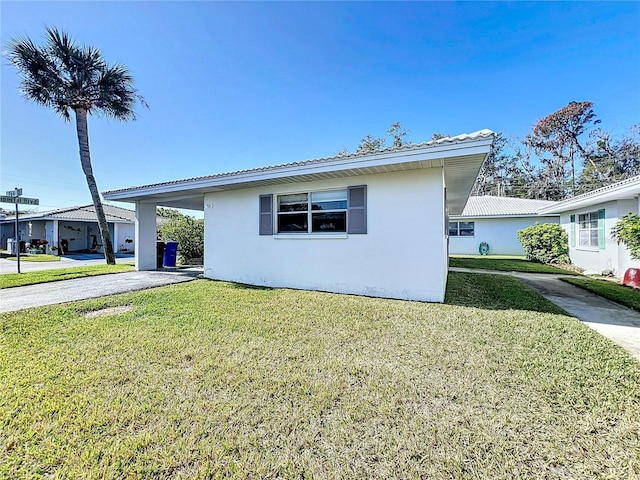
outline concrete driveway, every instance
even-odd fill
[[[136,271],[88,277],[3,289],[0,298],[0,313],[47,305],[57,304],[122,293],[189,281],[194,280],[202,270],[196,269],[178,269],[174,270],[154,271]]]

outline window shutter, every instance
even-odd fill
[[[367,234],[367,228],[366,197],[366,185],[359,186],[352,186],[348,187],[348,218],[347,233],[352,234]]]
[[[606,245],[605,230],[605,210],[601,208],[598,212],[598,249],[604,249]]]
[[[576,225],[575,223],[576,217],[575,215],[571,215],[570,218],[570,246],[575,248],[576,244],[575,231]]]
[[[259,195],[259,235],[273,235],[273,194],[266,195]]]

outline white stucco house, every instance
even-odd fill
[[[51,253],[50,246],[58,246],[58,252],[70,253],[84,251],[101,251],[101,240],[94,205],[90,204],[34,213],[19,215],[18,227],[20,240],[27,242],[37,239],[43,239],[48,242],[47,251]],[[103,204],[104,209],[115,252],[133,252],[135,241],[135,211],[111,205]],[[4,249],[7,245],[7,239],[15,237],[15,214],[0,221],[0,244]]]
[[[204,275],[208,278],[262,286],[283,287],[403,299],[443,302],[448,270],[447,207],[454,215],[462,212],[478,172],[489,152],[495,134],[487,129],[478,132],[367,154],[351,154],[103,192],[105,199],[135,203],[136,209],[136,269],[142,270],[156,269],[155,206],[204,210],[205,234]]]
[[[619,244],[611,235],[611,230],[626,213],[640,213],[640,175],[632,178],[562,201],[540,210],[540,214],[560,214],[560,222],[569,235],[570,249],[570,256],[572,263],[584,269],[587,274],[611,273],[615,276],[622,277],[627,268],[640,268],[640,261],[631,259],[628,249],[623,244]]]
[[[480,243],[484,242],[489,244],[489,255],[524,255],[525,253],[517,237],[517,231],[537,223],[559,223],[560,214],[554,213],[538,214],[540,209],[552,206],[558,202],[539,200],[493,196],[471,196],[464,209],[460,215],[450,215],[449,224],[450,254],[478,255]]]

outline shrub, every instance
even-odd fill
[[[629,250],[632,258],[640,260],[640,215],[629,212],[612,228],[611,233],[612,237],[618,241],[623,243]]]
[[[568,237],[566,231],[558,224],[547,223],[543,224],[537,224],[517,231],[519,240],[522,245],[528,260],[543,263],[570,263],[568,252]]]
[[[204,220],[185,215],[177,211],[169,209],[159,209],[159,216],[167,218],[167,221],[158,226],[158,238],[163,241],[174,241],[178,242],[178,255],[181,257],[182,263],[187,263],[192,259],[203,257],[204,249]]]

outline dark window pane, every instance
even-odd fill
[[[346,212],[336,212],[332,213],[312,213],[312,232],[346,232]]]
[[[301,214],[282,214],[278,215],[278,233],[299,232],[308,232],[308,216],[305,212]]]
[[[458,222],[449,222],[449,236],[457,236],[458,234]]]

